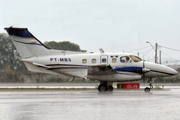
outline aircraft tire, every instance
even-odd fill
[[[107,91],[107,86],[104,84],[100,84],[98,87],[99,92],[103,92]]]
[[[151,92],[150,91],[150,88],[147,87],[143,90],[147,93]]]
[[[113,86],[111,84],[108,89],[107,90],[107,91],[112,92],[113,90]]]

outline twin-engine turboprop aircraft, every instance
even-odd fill
[[[177,74],[177,71],[169,67],[145,61],[138,57],[127,53],[106,53],[100,48],[100,53],[96,53],[74,52],[70,51],[58,50],[49,49],[45,46],[36,38],[29,32],[27,28],[20,28],[8,27],[10,28],[5,28],[12,40],[17,50],[21,57],[21,61],[23,61],[28,69],[30,71],[57,75],[62,74],[70,76],[72,81],[75,77],[79,77],[84,79],[99,80],[100,84],[98,87],[99,92],[109,91],[113,91],[113,85],[112,87],[113,82],[132,81],[142,80],[146,78],[149,78],[150,87],[145,88],[145,92],[149,92],[152,87],[151,79],[157,77],[165,77],[175,75]]]

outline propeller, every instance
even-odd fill
[[[143,72],[144,67],[145,69],[144,59],[143,61],[143,66],[142,71],[143,75],[142,76],[144,84],[145,84],[145,72]]]
[[[145,82],[145,74],[151,70],[149,68],[148,70],[145,66],[144,59],[143,62],[143,66],[142,71],[143,75],[142,76],[144,84]]]

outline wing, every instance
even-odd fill
[[[32,64],[38,67],[43,68],[47,70],[52,71],[52,72],[66,75],[71,76],[78,77],[86,79],[88,78],[86,78],[87,74],[87,66],[81,65],[74,65],[66,64],[68,65],[63,64],[51,65],[46,65],[35,63]]]
[[[88,66],[88,75],[111,75],[116,73],[116,72],[112,67],[111,65],[107,64],[100,64],[98,65]]]
[[[32,64],[39,67],[47,68],[45,69],[51,70],[57,73],[61,73],[61,74],[63,73],[67,75],[76,76],[84,78],[88,75],[109,75],[116,74],[116,72],[112,67],[111,65],[107,64],[101,64],[88,66],[76,65],[68,65],[66,66],[62,65],[64,66],[58,65],[51,66],[49,65],[45,65],[34,63]]]

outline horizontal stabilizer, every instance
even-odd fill
[[[20,37],[31,38],[35,38],[28,30],[27,28],[16,28],[8,27],[10,28],[5,28],[5,30],[9,33],[7,34]]]

